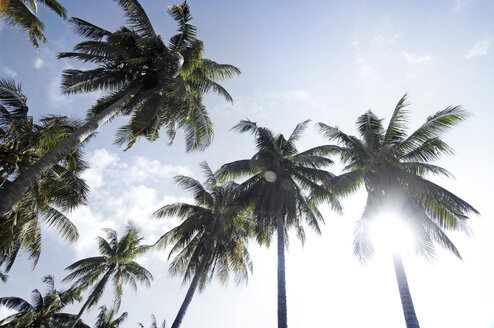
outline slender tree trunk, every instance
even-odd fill
[[[206,255],[202,260],[201,264],[192,281],[189,287],[184,300],[174,321],[171,328],[178,328],[181,324],[184,316],[197,288],[199,281],[204,272],[208,258]]]
[[[142,87],[138,86],[130,90],[120,99],[108,107],[99,114],[90,119],[87,123],[77,130],[71,135],[62,141],[55,147],[47,153],[34,164],[21,174],[10,184],[0,192],[0,217],[10,210],[14,205],[40,177],[54,166],[76,147],[96,131],[99,127],[107,122],[116,115],[123,106],[128,103]]]
[[[90,301],[90,297],[84,304],[80,311],[77,315],[72,324],[71,327],[72,328],[76,327],[82,315],[86,310],[88,308]]]
[[[286,288],[285,268],[284,235],[284,230],[283,217],[280,215],[277,220],[277,225],[278,259],[278,328],[287,328],[287,311]]]
[[[418,322],[413,303],[409,289],[406,275],[402,260],[401,255],[396,254],[393,259],[394,263],[396,276],[398,284],[400,296],[406,323],[407,328],[418,328],[420,327]]]
[[[75,328],[78,323],[82,315],[87,309],[93,300],[92,294],[90,294],[88,298],[84,304],[74,320],[74,321],[70,327],[71,328]],[[93,290],[94,291],[101,288],[104,288],[113,271],[112,270],[108,270]]]

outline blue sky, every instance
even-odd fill
[[[87,157],[93,165],[86,175],[92,191],[89,203],[68,215],[80,228],[81,238],[75,245],[69,245],[45,228],[44,251],[37,268],[32,272],[25,258],[19,258],[7,284],[1,286],[0,296],[17,295],[28,299],[33,288],[41,288],[41,276],[52,272],[59,280],[66,275],[62,270],[76,259],[97,254],[95,238],[103,227],[121,228],[130,218],[141,225],[149,243],[177,223],[152,220],[151,213],[166,203],[189,199],[189,195],[175,187],[171,178],[178,173],[201,178],[198,163],[206,159],[214,170],[228,161],[250,157],[254,151],[253,137],[229,131],[240,119],[249,118],[277,132],[289,134],[297,123],[308,118],[334,125],[353,135],[355,118],[368,109],[387,119],[403,94],[408,93],[410,106],[410,126],[415,129],[431,114],[450,105],[463,105],[473,116],[446,135],[456,154],[439,162],[456,176],[456,180],[433,179],[475,205],[483,215],[470,220],[474,236],[451,235],[463,256],[463,262],[444,252],[433,264],[409,255],[405,263],[418,317],[422,327],[494,328],[494,280],[492,184],[494,180],[492,168],[494,131],[491,126],[494,82],[494,3],[488,0],[392,1],[195,1],[189,3],[208,58],[238,66],[242,71],[242,76],[222,83],[236,100],[232,106],[216,95],[207,96],[205,102],[215,124],[215,142],[205,152],[185,154],[181,136],[170,148],[163,139],[153,143],[142,141],[126,152],[113,144],[114,131],[126,120],[120,117],[103,128],[86,148]],[[391,260],[379,255],[365,267],[353,257],[351,245],[353,225],[363,211],[364,193],[344,201],[344,214],[340,216],[323,207],[326,223],[321,236],[309,234],[304,248],[292,237],[287,258],[288,318],[290,327],[405,327]],[[0,75],[12,77],[22,83],[33,115],[62,114],[82,116],[100,95],[63,96],[59,88],[61,70],[70,67],[81,67],[79,63],[55,59],[57,52],[70,51],[79,40],[67,22],[63,22],[50,12],[40,8],[40,15],[46,23],[48,43],[35,51],[22,32],[0,23]],[[184,321],[184,327],[274,327],[276,322],[276,249],[261,249],[251,242],[254,272],[247,286],[236,287],[232,280],[225,289],[215,281],[201,294],[195,297]],[[167,275],[166,253],[153,253],[142,261],[156,277],[151,289],[125,290],[122,306],[130,315],[123,327],[135,327],[138,321],[148,325],[150,313],[171,323],[187,290],[180,287],[180,279]],[[62,1],[71,15],[82,18],[107,29],[113,29],[123,24],[121,11],[112,0]],[[165,12],[171,1],[143,0],[142,4],[159,34],[166,40],[174,33],[175,25]],[[312,125],[298,145],[301,150],[324,143]],[[93,310],[83,317],[92,324],[97,311]],[[336,164],[331,170],[337,174],[342,167]],[[104,300],[110,305],[111,295],[109,291]]]

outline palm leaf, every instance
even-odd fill
[[[149,19],[146,13],[142,7],[137,0],[115,0],[124,10],[131,28],[138,32],[141,36],[152,37],[156,36],[155,32]]]

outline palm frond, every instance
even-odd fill
[[[357,128],[361,137],[364,141],[367,146],[370,150],[375,151],[381,146],[384,132],[382,125],[382,120],[377,117],[370,109],[366,113],[357,118]],[[337,135],[339,136],[340,140],[344,141],[347,138],[340,131]]]
[[[454,126],[465,119],[470,115],[460,106],[450,106],[443,110],[439,111],[433,115],[427,118],[426,122],[401,143],[400,142],[399,148],[405,151],[410,150],[420,145],[430,139],[437,138],[448,129]]]
[[[188,4],[184,1],[181,5],[175,5],[168,7],[168,12],[179,25],[178,30],[179,34],[174,35],[170,40],[170,48],[174,51],[182,51],[186,45],[192,43],[196,38],[197,32],[197,28],[189,23],[192,18]]]
[[[87,38],[95,40],[100,40],[110,35],[111,32],[99,27],[79,18],[73,17],[70,20],[73,26],[74,31],[81,36]]]
[[[405,102],[407,98],[407,94],[405,94],[399,101],[396,106],[390,119],[383,142],[383,145],[393,144],[397,144],[403,140],[406,135],[407,113],[405,108],[409,105]]]
[[[50,227],[54,227],[61,235],[64,238],[71,242],[75,242],[79,236],[76,226],[63,214],[54,208],[50,208],[45,212],[43,213],[43,217],[46,222]]]
[[[149,19],[146,13],[142,7],[137,0],[115,0],[124,10],[128,20],[128,22],[132,29],[139,33],[141,36],[152,37],[156,36],[155,32]]]
[[[242,120],[236,125],[229,130],[233,130],[242,133],[246,132],[257,133],[258,127],[256,122],[253,122],[247,119],[248,120]]]

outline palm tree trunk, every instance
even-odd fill
[[[4,216],[5,213],[11,209],[14,205],[40,177],[54,166],[76,147],[85,140],[101,126],[107,122],[117,114],[122,107],[129,102],[143,86],[137,86],[127,92],[124,96],[97,115],[92,118],[84,125],[67,138],[62,141],[34,164],[21,174],[10,184],[3,189],[0,193],[0,217]]]
[[[420,327],[418,322],[413,303],[409,289],[406,275],[401,256],[397,254],[393,258],[395,269],[396,276],[399,288],[399,291],[404,314],[407,328],[418,328]]]
[[[78,323],[82,315],[87,309],[94,299],[93,297],[93,293],[91,293],[79,312],[76,317],[70,328],[75,328]],[[104,288],[113,271],[112,270],[108,270],[93,290],[93,292],[99,289]]]
[[[184,300],[174,321],[171,328],[178,328],[181,324],[184,316],[197,288],[201,276],[203,276],[207,261],[209,256],[207,255],[203,258],[199,268],[194,277],[189,287]]]
[[[277,226],[278,256],[278,328],[287,328],[287,312],[286,289],[285,266],[284,237],[284,232],[283,217],[280,215],[278,218]]]
[[[83,313],[85,312],[89,305],[91,298],[88,298],[88,299],[84,304],[80,311],[77,315],[72,324],[71,327],[72,328],[76,327],[76,326],[80,319]]]

